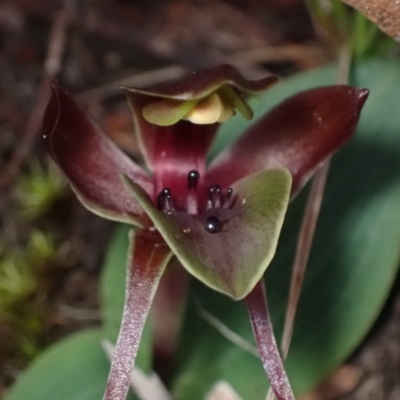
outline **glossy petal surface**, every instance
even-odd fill
[[[215,135],[219,124],[205,125],[196,125],[186,121],[180,121],[179,123],[171,127],[161,134],[157,134],[153,136],[154,142],[154,173],[153,173],[155,192],[155,196],[165,187],[170,188],[173,194],[175,204],[177,208],[186,207],[186,202],[188,187],[188,173],[192,170],[197,170],[200,175],[198,186],[200,192],[205,183],[206,167],[206,155]],[[151,139],[150,135],[146,138]]]
[[[273,257],[289,199],[291,180],[290,173],[285,169],[281,168],[254,174],[232,185],[234,206],[230,209],[215,209],[199,215],[190,215],[185,212],[162,213],[152,206],[144,192],[134,183],[127,181],[137,199],[149,215],[153,222],[184,267],[192,274],[207,285],[236,299],[244,298],[260,279]],[[221,231],[214,234],[208,232],[204,226],[209,216],[217,217],[221,222]]]
[[[283,102],[252,126],[230,147],[218,156],[212,164],[208,176],[209,184],[218,184],[226,188],[237,180],[254,172],[279,167],[284,167],[290,170],[293,177],[292,195],[296,194],[306,182],[319,165],[350,138],[356,128],[360,112],[368,94],[368,90],[345,86],[333,86],[314,89],[300,93]]]
[[[147,223],[148,219],[139,204],[135,201],[122,183],[119,177],[121,173],[125,174],[140,185],[148,192],[152,192],[152,182],[145,172],[116,147],[100,130],[95,123],[86,116],[63,88],[53,85],[51,98],[44,117],[44,135],[51,155],[67,177],[82,203],[93,212],[110,219],[142,225]]]

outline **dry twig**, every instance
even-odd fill
[[[83,92],[76,97],[79,101],[84,103],[89,101],[93,98],[102,98],[120,93],[122,93],[120,89],[121,86],[132,86],[145,87],[169,81],[175,80],[180,78],[187,72],[185,68],[177,65],[170,65],[170,66],[132,75]]]
[[[232,330],[221,321],[213,315],[206,310],[202,305],[197,297],[194,297],[194,303],[197,311],[200,316],[208,323],[212,326],[223,336],[228,340],[236,345],[245,351],[259,358],[259,353],[257,347],[248,342],[242,337]]]
[[[400,1],[394,0],[342,0],[347,4],[355,8],[361,12],[372,21],[383,31],[388,35],[391,36],[398,41],[400,41]]]
[[[50,83],[55,78],[59,71],[61,66],[61,61],[65,46],[66,34],[70,19],[68,11],[62,10],[55,16],[49,38],[47,53],[43,69],[43,73],[37,96],[36,102],[26,124],[23,132],[21,141],[1,172],[0,179],[0,191],[3,192],[12,182],[30,151],[35,138],[41,126],[43,116],[50,94]]]

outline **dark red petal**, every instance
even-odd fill
[[[144,119],[141,111],[143,107],[151,102],[154,98],[133,93],[127,93],[128,98],[133,114],[135,129],[142,152],[149,166],[153,170],[154,178],[154,185],[153,202],[161,190],[166,187],[170,189],[177,207],[184,207],[187,194],[187,175],[192,170],[197,170],[200,174],[199,187],[203,185],[206,169],[206,155],[214,139],[219,124],[203,125],[197,125],[183,120],[171,126],[164,127],[152,124]]]
[[[127,87],[123,88],[132,93],[143,94],[141,95],[178,99],[182,100],[197,99],[202,98],[212,93],[222,86],[227,85],[232,86],[245,93],[258,93],[263,91],[268,87],[279,79],[276,75],[270,75],[260,80],[252,81],[245,79],[236,68],[230,65],[224,64],[196,72],[181,80],[175,82],[162,84],[146,89],[142,89]]]
[[[153,201],[164,186],[171,189],[177,207],[183,207],[186,195],[186,177],[189,171],[197,169],[200,174],[200,189],[204,182],[206,155],[213,141],[219,124],[205,125],[195,125],[186,121],[180,121],[172,126],[164,127],[151,124],[143,118],[142,109],[159,98],[169,98],[183,100],[189,100],[203,98],[225,85],[233,86],[241,92],[256,93],[263,91],[278,79],[276,76],[271,75],[261,80],[255,81],[249,81],[240,74],[237,69],[229,65],[222,65],[194,73],[182,80],[157,86],[146,90],[124,87],[133,113],[135,129],[143,154],[149,167],[154,173],[155,191],[153,195]]]
[[[290,170],[293,177],[292,197],[298,192],[323,161],[347,141],[352,135],[356,128],[361,109],[368,96],[368,90],[345,86],[333,86],[314,89],[303,92],[292,97],[282,103],[248,129],[232,146],[227,149],[212,163],[208,175],[209,184],[218,184],[224,187],[228,187],[234,182],[247,175],[257,171],[283,166]]]
[[[196,125],[186,121],[180,121],[169,130],[154,137],[154,152],[155,156],[153,161],[154,169],[154,182],[156,194],[165,187],[170,188],[177,207],[186,207],[186,202],[188,190],[188,173],[192,170],[196,170],[200,173],[199,186],[199,192],[203,185],[206,172],[206,155],[215,136],[217,128],[217,124],[209,125]]]
[[[153,186],[150,179],[141,168],[132,161],[107,138],[94,123],[80,109],[64,89],[60,88],[57,84],[52,84],[52,95],[44,117],[44,137],[46,141],[51,155],[67,177],[73,188],[84,205],[91,210],[107,218],[125,222],[137,223],[141,225],[147,223],[148,219],[142,209],[122,183],[120,179],[121,173],[129,176],[149,193],[153,192]]]
[[[142,230],[135,233],[131,232],[130,238],[131,242],[128,258],[128,271],[126,296],[123,317],[118,340],[114,350],[111,368],[103,400],[125,400],[128,393],[130,382],[130,374],[133,368],[139,345],[142,332],[162,273],[172,254],[169,248],[157,232],[146,230]]]
[[[262,279],[247,296],[245,299],[253,329],[263,366],[270,381],[271,387],[276,396],[277,400],[295,400],[279,351],[275,338],[269,312],[264,283]]]

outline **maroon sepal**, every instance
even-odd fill
[[[52,88],[52,95],[44,116],[44,137],[47,143],[50,154],[66,176],[83,204],[91,210],[104,217],[124,222],[129,222],[139,225],[147,225],[149,220],[142,209],[122,183],[120,179],[120,174],[125,174],[135,181],[150,195],[153,191],[153,185],[149,176],[120,150],[113,143],[98,127],[95,123],[86,116],[64,89],[53,83]]]
[[[345,143],[352,135],[356,129],[361,109],[368,96],[368,90],[347,86],[332,86],[308,90],[291,97],[279,105],[253,125],[228,148],[213,161],[208,174],[209,184],[218,184],[226,189],[234,182],[254,172],[279,167],[286,167],[291,173],[293,178],[292,197],[295,196],[325,159]]]

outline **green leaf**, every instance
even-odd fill
[[[352,84],[371,89],[371,94],[362,113],[361,122],[354,139],[334,156],[299,308],[287,365],[289,377],[298,395],[311,389],[346,359],[367,334],[385,302],[397,272],[400,258],[400,117],[396,87],[400,87],[400,71],[397,63],[375,61],[367,64],[357,65],[352,72]],[[260,360],[230,342],[204,321],[192,305],[188,310],[177,363],[177,373],[173,387],[175,398],[179,400],[200,400],[217,380],[226,379],[244,399],[263,399],[266,393],[267,385]],[[281,335],[294,251],[306,195],[304,193],[289,207],[276,256],[266,274],[267,291],[277,337]],[[233,302],[195,282],[194,289],[204,307],[226,325],[252,343],[253,337],[243,304]],[[259,106],[255,114],[255,119],[285,98],[302,90],[334,82],[335,68],[325,68],[298,75],[275,86],[258,99]],[[224,125],[213,151],[219,150],[240,133],[247,124],[244,120],[234,119]]]
[[[52,346],[41,355],[16,382],[4,400],[20,400],[24,399],[35,400],[101,400],[105,388],[109,367],[109,363],[101,346],[102,335],[100,329],[91,329],[74,334]]]
[[[154,207],[139,186],[128,180],[127,184],[135,197],[149,216],[183,266],[192,274],[207,285],[236,299],[243,299],[261,278],[273,258],[289,199],[291,184],[291,176],[289,171],[283,168],[278,168],[253,174],[232,185],[233,197],[233,206],[229,208],[224,207],[213,209],[198,215],[191,215],[186,212],[173,211],[169,213],[163,213]],[[221,225],[217,233],[210,233],[205,227],[211,217]]]
[[[129,242],[128,234],[132,227],[128,225],[120,225],[116,231],[108,250],[103,268],[100,285],[100,294],[102,307],[104,336],[113,343],[116,343],[118,336],[122,319],[124,305],[126,281],[126,265],[128,252]],[[145,325],[136,361],[136,363],[142,370],[147,371],[151,370],[152,356],[152,334],[150,321],[148,320]]]

